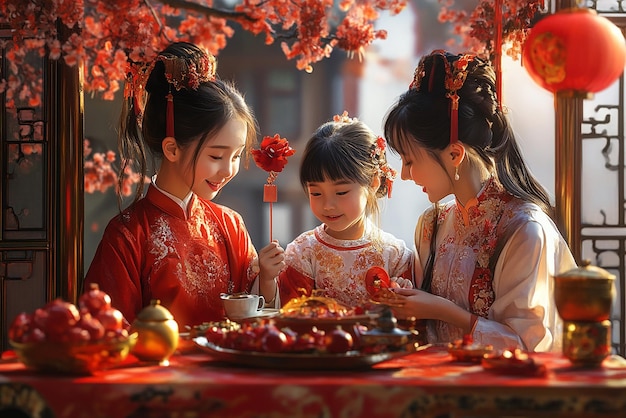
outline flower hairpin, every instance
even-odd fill
[[[263,201],[269,203],[270,233],[270,243],[273,239],[273,221],[272,204],[277,201],[277,187],[275,183],[277,176],[284,168],[288,162],[287,158],[295,154],[295,150],[290,147],[287,139],[281,138],[279,134],[275,134],[273,137],[265,136],[262,141],[259,149],[252,150],[252,154],[255,162],[258,167],[269,173],[266,184],[264,186]]]
[[[391,196],[393,182],[396,178],[398,172],[389,165],[386,160],[386,150],[387,144],[386,140],[382,137],[378,135],[376,142],[372,151],[372,159],[374,164],[378,166],[379,172],[380,175],[385,177],[386,184],[387,188],[387,195],[389,199]]]
[[[130,101],[137,121],[141,127],[145,97],[145,89],[147,81],[157,61],[163,62],[166,80],[170,86],[170,90],[166,96],[167,103],[166,110],[166,136],[174,136],[174,119],[172,86],[178,91],[185,89],[197,90],[202,83],[216,80],[216,58],[207,52],[193,59],[161,54],[148,63],[136,62],[129,62],[126,71],[127,77],[123,96]]]
[[[349,116],[348,112],[344,110],[344,112],[340,115],[334,115],[333,117],[333,121],[337,123],[347,123],[345,124],[357,122],[359,120],[355,117],[349,117]]]
[[[202,83],[214,81],[216,76],[216,59],[211,55],[207,54],[199,57],[195,62],[188,59],[175,56],[159,55],[156,60],[163,62],[165,69],[165,75],[168,82],[178,91],[184,88],[188,89],[197,90]]]

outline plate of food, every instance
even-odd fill
[[[501,353],[488,355],[481,359],[481,363],[484,369],[497,373],[504,374],[530,376],[544,376],[548,373],[545,365],[538,363],[527,353],[518,348],[511,350],[505,350]]]
[[[302,296],[298,298],[293,298],[280,309],[279,314],[272,318],[278,327],[288,327],[297,332],[305,332],[309,331],[314,327],[320,330],[331,331],[339,326],[348,332],[353,333],[353,327],[359,324],[366,326],[372,324],[380,314],[348,307],[334,299],[315,293],[309,296]]]
[[[352,334],[354,326],[359,325],[368,326],[376,319],[377,315],[363,314],[361,315],[351,315],[343,317],[313,317],[309,318],[305,317],[287,317],[279,315],[272,317],[278,327],[288,327],[297,332],[305,332],[311,330],[313,326],[320,330],[331,331],[339,326]]]
[[[448,351],[455,361],[461,362],[480,363],[484,357],[492,353],[494,348],[490,345],[482,345],[475,343],[470,335],[465,335],[462,339],[456,340],[448,345]]]
[[[253,320],[259,318],[270,318],[274,317],[279,314],[279,309],[271,308],[264,308],[249,316],[241,316],[227,317],[231,320],[236,321],[249,320]]]
[[[236,365],[257,368],[288,370],[349,370],[369,368],[385,361],[404,356],[413,352],[405,350],[375,353],[365,353],[355,350],[339,354],[334,354],[317,352],[299,353],[275,353],[256,351],[244,351],[221,347],[209,341],[204,337],[197,337],[193,340],[199,348],[217,360]]]

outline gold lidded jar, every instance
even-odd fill
[[[137,332],[137,341],[133,347],[132,354],[142,361],[155,361],[160,363],[166,365],[170,356],[175,352],[178,346],[179,338],[179,332],[178,325],[173,316],[168,309],[161,305],[160,300],[154,299],[150,304],[140,311],[131,326],[130,332]]]
[[[612,303],[615,296],[615,276],[604,269],[591,265],[589,260],[583,260],[581,266],[555,276],[555,283],[554,294],[556,307],[561,318],[566,321],[601,322],[610,318]]]

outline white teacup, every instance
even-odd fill
[[[266,301],[262,295],[250,294],[221,294],[221,298],[225,309],[226,315],[229,319],[240,319],[252,317],[260,315]]]

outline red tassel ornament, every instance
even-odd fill
[[[450,97],[450,139],[449,143],[452,144],[458,142],[458,118],[459,96],[455,94]]]
[[[175,137],[174,130],[174,109],[173,96],[171,92],[165,97],[167,98],[166,109],[166,137]]]
[[[260,149],[256,149],[251,151],[255,162],[258,167],[268,172],[267,182],[264,186],[263,197],[263,201],[269,203],[269,234],[270,242],[273,242],[273,203],[277,202],[277,185],[274,183],[279,172],[283,170],[287,163],[287,158],[295,153],[295,150],[290,147],[288,141],[276,133],[273,137],[265,136],[261,143]]]

